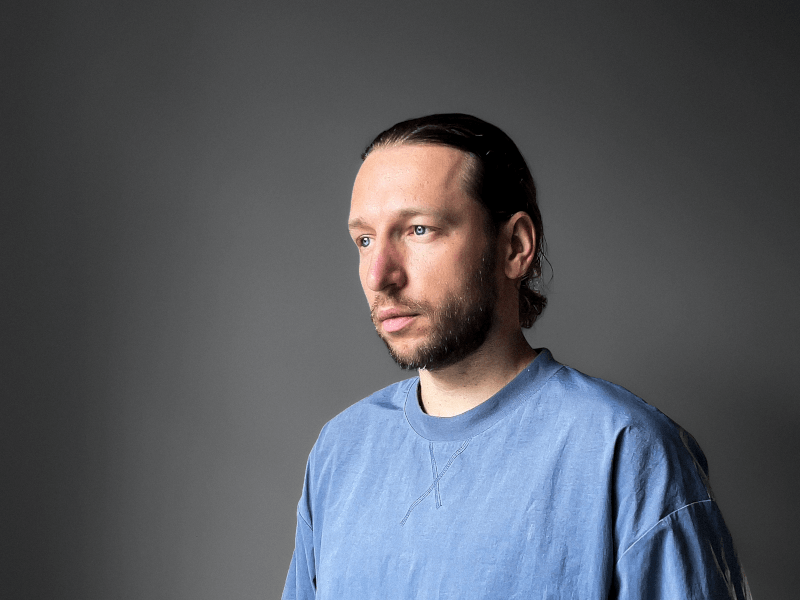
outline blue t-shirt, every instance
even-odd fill
[[[705,457],[692,437],[657,410],[619,386],[583,374],[556,362],[544,349],[530,365],[492,398],[463,414],[445,419],[424,414],[417,399],[417,377],[388,387],[355,404],[325,425],[309,457],[303,493],[298,506],[296,545],[282,598],[316,598],[325,600],[575,598],[678,599],[749,598],[749,592],[728,532],[708,484]]]

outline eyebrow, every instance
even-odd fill
[[[360,218],[356,218],[351,220],[348,222],[348,229],[356,229],[363,228],[366,226],[366,222]]]
[[[400,219],[406,219],[418,216],[423,216],[432,217],[441,221],[446,224],[451,224],[457,219],[445,212],[420,209],[405,209],[395,213],[395,216]],[[368,227],[367,222],[360,218],[354,218],[348,222],[348,229],[356,229]]]

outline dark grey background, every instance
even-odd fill
[[[305,459],[322,424],[352,402],[406,375],[390,362],[369,321],[345,224],[359,152],[375,133],[401,119],[439,111],[472,112],[505,128],[527,156],[537,179],[554,273],[548,310],[529,338],[580,370],[626,385],[694,433],[709,456],[713,484],[758,599],[792,599],[800,585],[796,553],[800,410],[798,378],[798,167],[800,163],[797,2],[609,2],[148,2],[95,1],[7,3],[2,16],[2,213],[0,222],[1,368],[0,595],[4,598],[277,598],[289,564]]]

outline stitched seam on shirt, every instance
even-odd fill
[[[677,513],[695,505],[714,502],[712,500],[708,499],[690,503],[679,508],[673,511],[661,519],[649,528],[630,545],[622,554],[617,561],[617,565],[631,549],[640,541],[649,535],[657,526]]]
[[[466,448],[469,444],[472,438],[465,440],[459,448],[450,458],[448,462],[442,471],[434,480],[427,490],[413,503],[400,523],[401,527],[405,523],[416,506],[426,498],[431,492],[445,474],[454,461]]]
[[[436,479],[438,475],[435,458],[433,442],[429,442],[430,457],[431,457],[432,474],[435,482],[436,498],[436,504],[437,508],[440,508],[442,504],[441,505],[440,487],[438,482]]]
[[[297,513],[298,519],[304,523],[309,529],[309,530],[313,531],[313,527],[308,523],[299,511]]]

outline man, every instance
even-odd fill
[[[359,274],[376,329],[396,361],[404,368],[419,369],[419,377],[390,386],[350,407],[325,426],[309,458],[302,497],[298,506],[296,545],[283,597],[335,599],[484,598],[746,598],[750,595],[727,529],[708,485],[704,455],[691,437],[668,418],[622,388],[558,364],[546,349],[531,349],[522,333],[541,313],[547,302],[539,290],[543,252],[543,230],[531,173],[513,142],[498,128],[468,115],[448,114],[401,122],[378,136],[365,152],[352,195],[349,230],[359,252]]]

